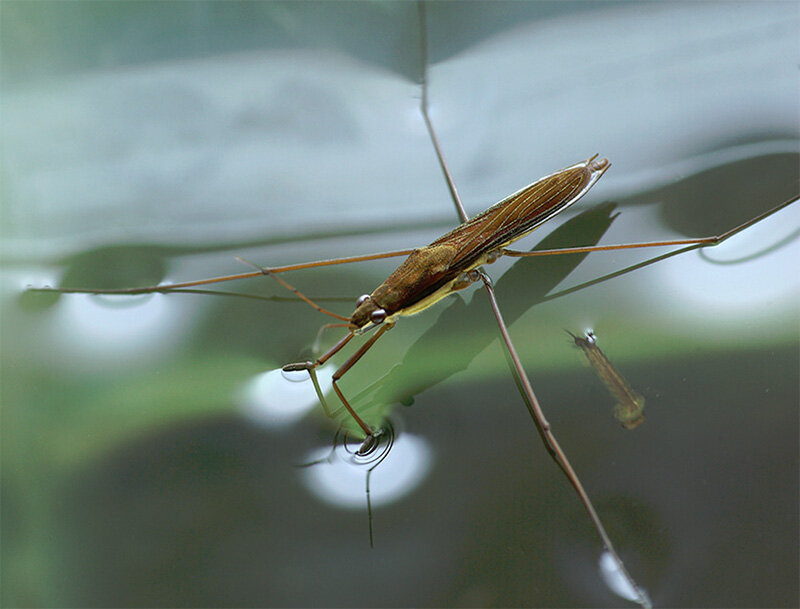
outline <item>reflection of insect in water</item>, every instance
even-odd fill
[[[485,285],[505,340],[541,434],[548,448],[571,481],[593,519],[607,549],[613,549],[578,479],[556,441],[534,395],[501,317],[489,281],[479,268],[502,255],[520,256],[533,255],[504,249],[512,242],[568,206],[584,194],[608,167],[608,162],[591,159],[542,179],[468,222],[462,210],[464,224],[421,250],[395,252],[258,270],[253,273],[224,278],[115,292],[122,293],[166,292],[247,276],[268,275],[280,281],[279,274],[291,270],[404,255],[410,255],[407,261],[373,292],[359,299],[358,307],[350,317],[333,314],[348,327],[347,335],[316,361],[293,364],[288,368],[306,370],[314,377],[317,366],[335,355],[357,335],[371,331],[375,333],[333,374],[337,382],[358,362],[378,339],[393,326],[398,317],[420,312],[448,294],[479,280]],[[367,437],[358,452],[369,453],[381,431],[368,425],[349,403],[337,383],[333,385],[344,406]],[[652,245],[681,245],[700,246],[717,242],[765,217],[760,216],[719,237],[660,243],[626,245],[619,248]],[[424,79],[422,113],[430,128],[431,137],[444,165],[426,110]],[[561,252],[588,252],[612,247],[568,249]],[[458,206],[455,189],[450,187]]]
[[[639,426],[644,420],[644,398],[630,386],[624,378],[611,363],[603,352],[597,345],[596,335],[591,331],[587,331],[583,337],[567,332],[574,340],[575,345],[581,349],[599,377],[617,401],[614,412],[616,418],[624,428],[630,430]]]

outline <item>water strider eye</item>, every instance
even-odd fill
[[[364,302],[370,298],[370,294],[364,294],[360,296],[359,296],[356,302],[356,305],[359,306],[364,303]]]
[[[383,322],[387,316],[386,311],[382,309],[377,309],[370,314],[370,320],[375,324],[379,324]]]

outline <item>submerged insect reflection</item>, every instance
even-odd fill
[[[633,389],[611,363],[603,352],[598,346],[595,334],[590,330],[585,333],[584,337],[577,336],[568,331],[567,332],[573,339],[576,346],[581,349],[598,376],[617,401],[614,411],[615,416],[624,429],[632,430],[644,422],[644,397]]]

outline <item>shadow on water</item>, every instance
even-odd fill
[[[483,325],[491,314],[488,303],[484,298],[476,297],[468,305],[460,298],[454,298],[441,314],[435,324],[410,347],[401,361],[388,373],[356,396],[353,401],[356,408],[372,410],[399,401],[407,404],[412,402],[414,396],[467,368],[474,358],[495,339],[496,335],[464,330]],[[510,325],[531,307],[543,300],[549,292],[569,275],[588,254],[582,253],[551,256],[520,258],[495,284],[496,294],[503,307],[504,320]],[[606,203],[582,213],[566,222],[538,243],[532,250],[552,249],[561,247],[597,244],[618,214],[612,214],[616,204]],[[421,376],[418,364],[433,347],[449,340],[456,335],[460,336],[460,348],[438,366],[434,373]]]
[[[793,152],[780,152],[735,159],[710,167],[693,169],[686,175],[665,185],[641,190],[630,196],[619,200],[622,207],[659,203],[658,216],[665,226],[687,237],[701,237],[719,234],[764,212],[781,202],[797,196],[800,192],[800,154]],[[759,176],[746,181],[742,176]]]

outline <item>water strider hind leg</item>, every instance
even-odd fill
[[[513,257],[529,257],[579,253],[658,247],[675,246],[686,246],[689,250],[718,244],[775,213],[798,201],[800,197],[792,197],[775,206],[759,215],[720,234],[703,237],[674,240],[668,240],[612,245],[601,245],[573,247],[545,250],[521,251],[504,249],[501,254]]]

